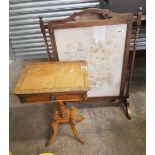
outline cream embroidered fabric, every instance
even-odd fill
[[[126,33],[127,28],[127,24],[120,24],[118,25],[109,25],[99,26],[87,27],[73,28],[61,29],[55,30],[55,35],[58,53],[59,60],[61,61],[80,60],[84,60],[88,61],[88,68],[90,79],[91,88],[88,92],[88,97],[107,96],[118,96],[120,92],[121,77],[123,61]]]

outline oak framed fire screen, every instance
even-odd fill
[[[132,30],[133,19],[133,15],[130,13],[120,14],[114,13],[106,9],[106,10],[99,9],[93,8],[95,9],[88,9],[78,12],[74,13],[69,17],[61,20],[53,21],[49,21],[46,26],[40,16],[40,25],[41,29],[44,39],[48,55],[48,61],[52,60],[48,51],[48,46],[45,33],[45,29],[49,28],[48,29],[49,34],[54,55],[54,60],[57,61],[80,60],[86,60],[88,63],[88,69],[90,76],[91,88],[88,94],[88,101],[105,100],[113,100],[118,99],[124,103],[127,115],[130,120],[131,116],[128,90],[130,78],[129,77],[130,70],[129,63],[129,49]],[[88,14],[97,14],[102,18],[93,20],[92,19],[86,20],[77,20],[81,17]]]

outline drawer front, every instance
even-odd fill
[[[67,101],[81,101],[86,99],[86,93],[76,93],[74,94],[41,94],[21,95],[19,96],[20,100],[22,103],[27,102],[43,102],[50,101],[55,102],[60,100]]]

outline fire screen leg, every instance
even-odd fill
[[[128,117],[126,118],[131,119],[131,113],[130,106],[130,102],[129,98],[125,98],[124,100],[123,98],[124,107],[125,105],[126,115]]]

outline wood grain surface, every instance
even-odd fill
[[[64,62],[52,62],[54,63],[48,62],[44,62],[34,63],[28,64],[25,68],[18,81],[14,90],[14,93],[18,95],[19,94],[28,94],[43,93],[70,92],[87,91],[89,88],[89,84],[87,68],[87,62],[85,61],[69,61],[71,62],[66,61]]]

